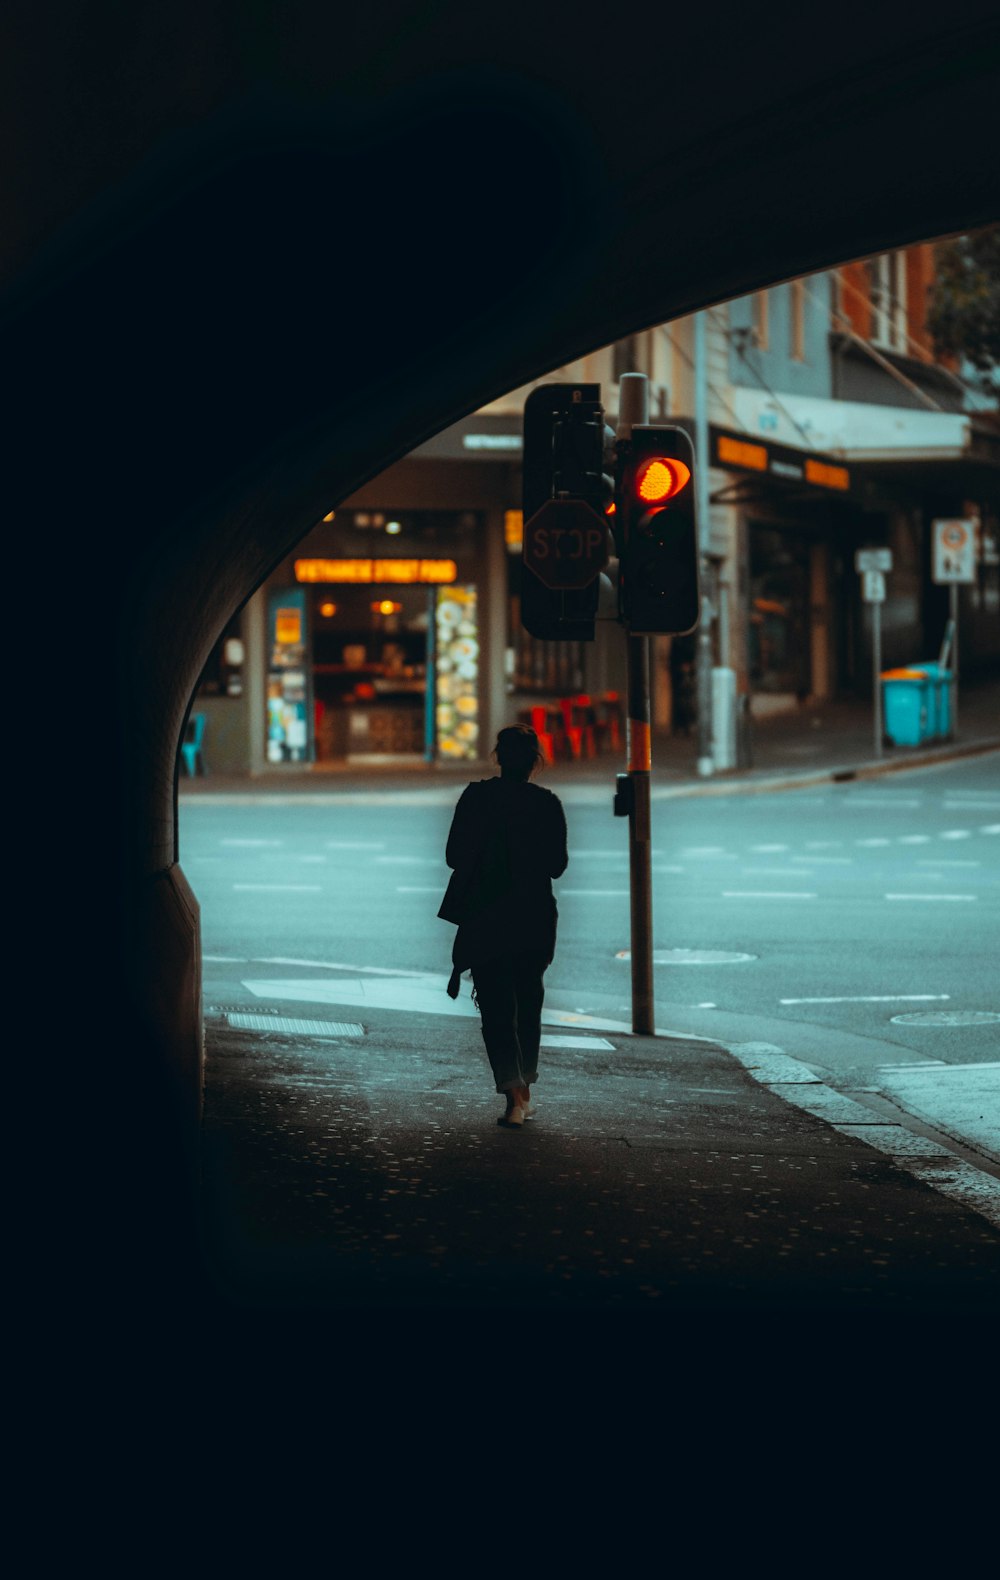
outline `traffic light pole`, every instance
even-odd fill
[[[630,945],[633,1033],[653,1035],[654,1021],[650,784],[651,770],[650,679],[648,637],[626,635],[628,700],[627,741],[629,796]],[[628,442],[633,428],[648,422],[648,382],[643,374],[622,375],[617,439]]]
[[[627,744],[630,791],[629,829],[630,892],[630,943],[633,1032],[650,1036],[654,1031],[652,883],[651,864],[651,759],[649,637],[628,635],[626,639],[628,700]]]

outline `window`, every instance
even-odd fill
[[[245,649],[242,637],[241,615],[237,614],[231,621],[211,652],[198,682],[196,693],[199,697],[214,696],[240,697],[243,693],[243,671],[245,659]]]
[[[874,343],[905,353],[907,343],[906,322],[905,255],[896,250],[868,260],[866,267],[871,314],[870,338]]]
[[[793,360],[805,361],[805,283],[801,280],[794,280],[789,287],[790,301],[790,355]]]
[[[752,299],[752,323],[754,344],[761,350],[767,350],[769,342],[768,333],[768,314],[769,300],[767,291],[755,292]]]

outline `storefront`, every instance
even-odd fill
[[[274,765],[303,762],[320,766],[347,763],[474,760],[480,755],[480,680],[479,557],[486,528],[482,514],[474,511],[376,510],[344,507],[319,524],[272,580],[268,590],[267,762]]]
[[[845,566],[851,563],[854,545],[867,534],[879,537],[884,524],[864,514],[848,467],[828,456],[763,441],[711,425],[710,434],[712,464],[727,480],[713,495],[713,504],[735,509],[740,608],[733,612],[733,626],[743,626],[745,642],[732,648],[730,661],[736,670],[738,690],[748,696],[751,716],[760,717],[835,695],[843,679],[842,656],[846,646],[845,623],[851,618],[842,596]]]

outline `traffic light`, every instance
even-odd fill
[[[594,640],[601,567],[605,564],[610,540],[604,523],[613,492],[613,480],[605,474],[606,434],[599,384],[563,384],[540,385],[527,396],[524,414],[522,503],[524,526],[520,595],[522,624],[534,637],[552,640]],[[540,535],[531,531],[531,521],[550,501],[582,501],[585,508],[575,514],[567,510],[572,525],[564,532],[557,526]],[[562,562],[563,580],[586,579],[583,585],[550,586],[557,557],[551,550],[561,545],[564,551],[579,545],[583,562],[573,566]],[[545,560],[539,557],[540,546],[550,551]],[[559,519],[557,511],[549,513],[554,523]]]
[[[696,516],[693,445],[686,432],[678,427],[632,426],[630,439],[620,444],[616,493],[615,529],[620,565],[620,603],[622,619],[631,634],[658,633],[687,634],[697,626],[700,612],[698,538]]]

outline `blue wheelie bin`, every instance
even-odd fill
[[[928,678],[928,686],[929,734],[936,737],[945,738],[951,734],[951,688],[952,672],[935,661],[921,661],[913,668],[921,670]]]
[[[928,739],[933,731],[933,702],[930,696],[931,684],[923,666],[909,666],[882,672],[880,677],[883,690],[883,714],[885,734],[894,745],[917,745]]]

